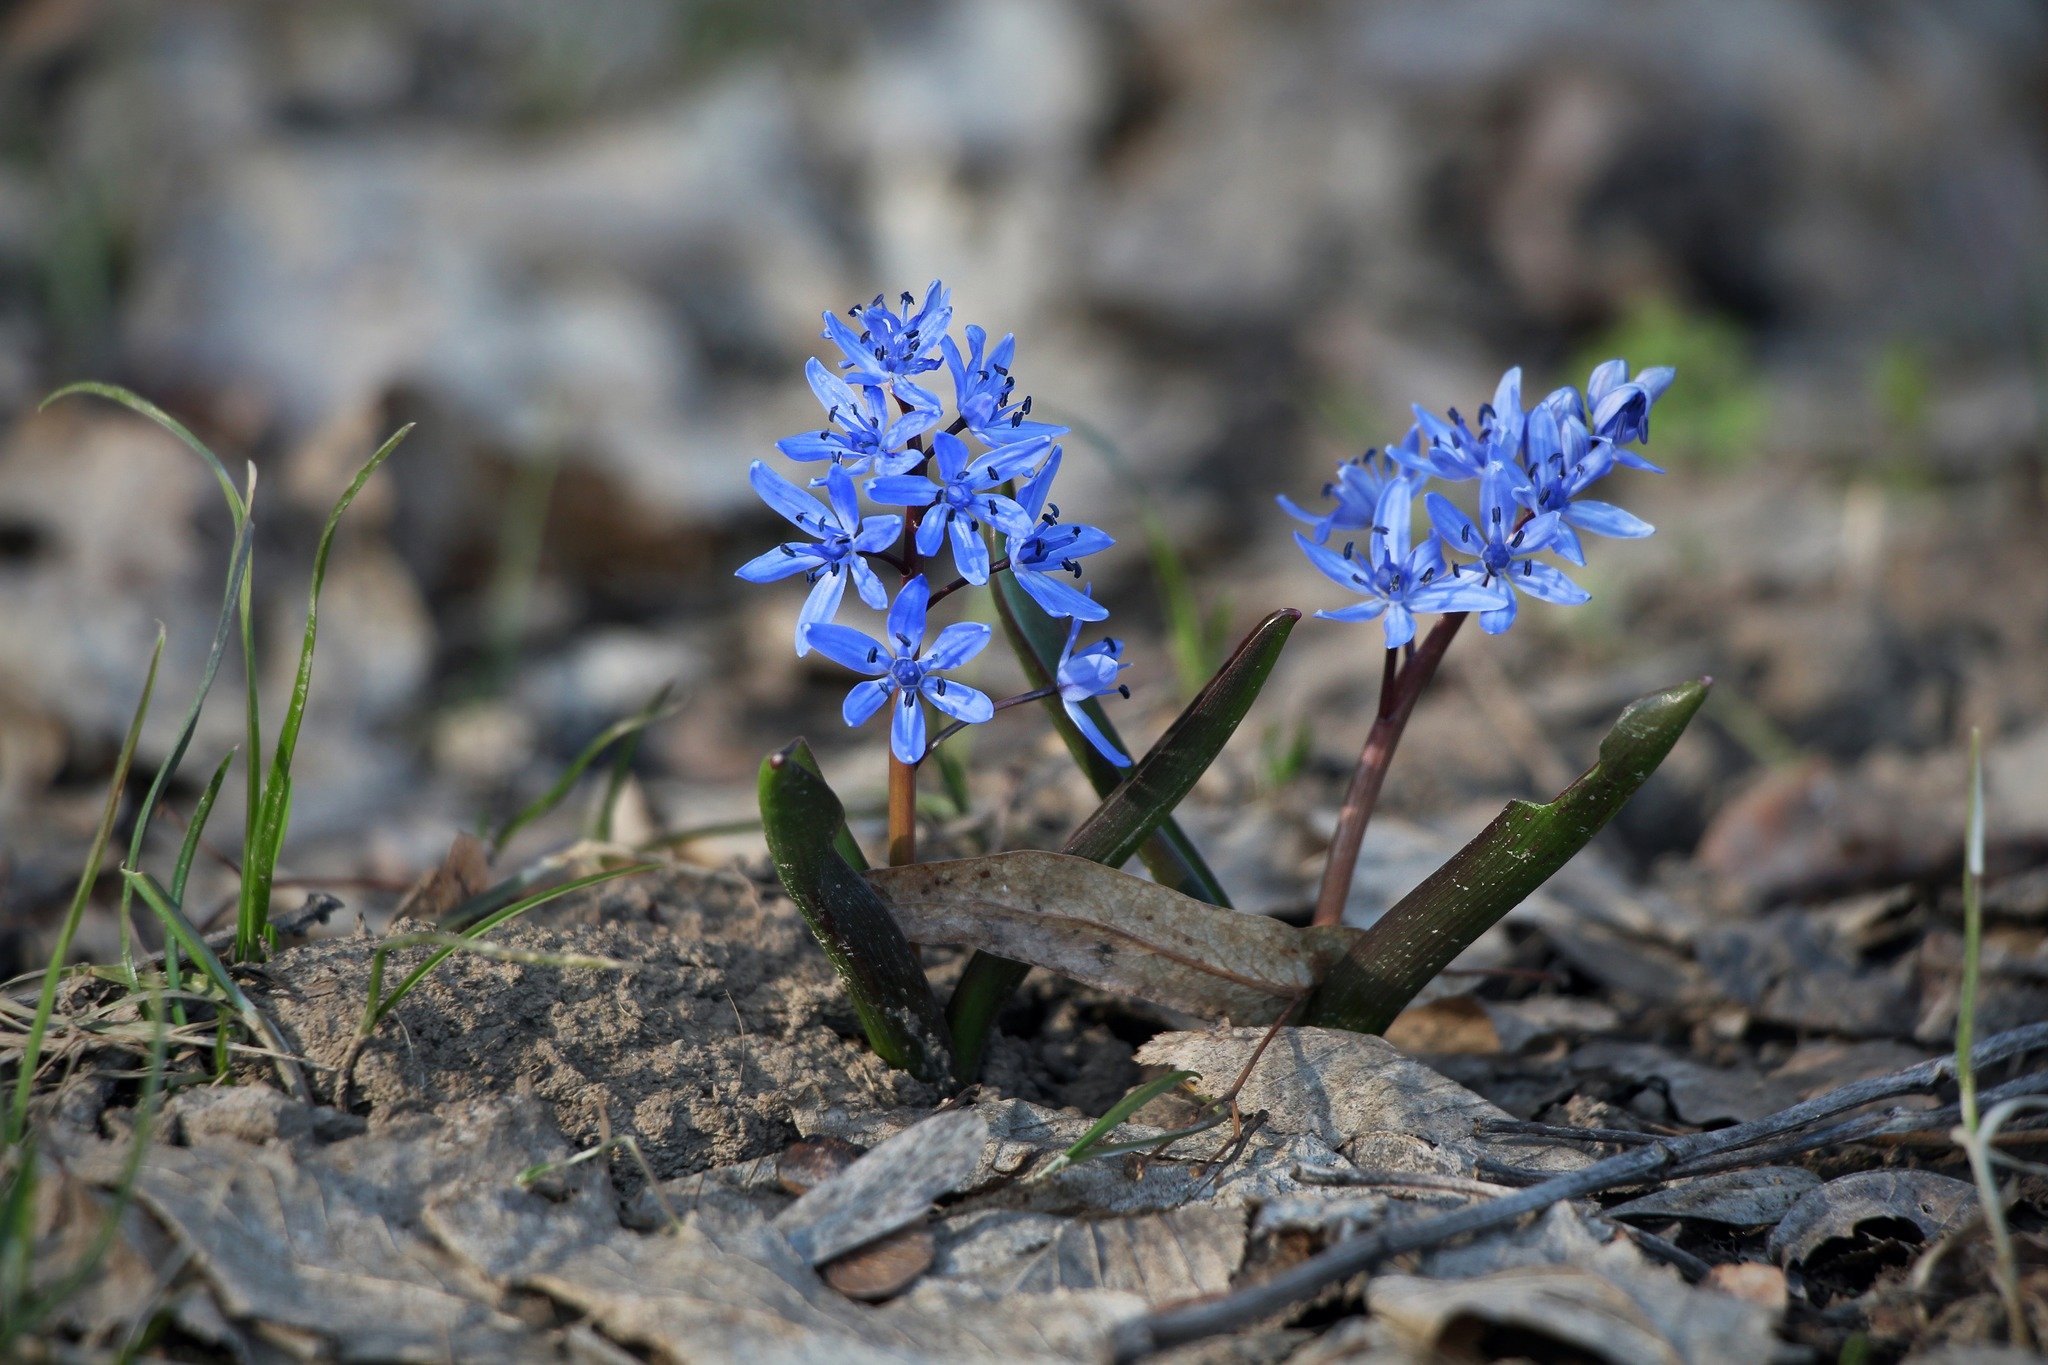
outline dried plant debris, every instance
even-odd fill
[[[987,1210],[947,1220],[940,1226],[943,1246],[933,1274],[969,1281],[1003,1293],[1042,1294],[1065,1290],[1111,1289],[1136,1294],[1153,1306],[1224,1291],[1243,1262],[1248,1239],[1245,1209],[1202,1204],[1155,1213],[1106,1218],[1077,1218],[1004,1210]]]
[[[1608,1209],[1608,1217],[1638,1221],[1673,1219],[1749,1228],[1774,1227],[1804,1195],[1822,1185],[1820,1178],[1804,1168],[1767,1166],[1678,1181]]]
[[[1808,1192],[1789,1210],[1770,1236],[1768,1252],[1781,1266],[1799,1270],[1824,1298],[1863,1291],[1884,1268],[1906,1264],[1923,1248],[1974,1215],[1979,1205],[1974,1187],[1967,1182],[1922,1170],[1867,1171],[1834,1179]]]
[[[939,1113],[901,1132],[826,1181],[808,1190],[774,1220],[776,1227],[807,1262],[814,1265],[832,1259],[920,1219],[933,1200],[960,1187],[975,1175],[990,1135],[986,1120],[971,1110]]]
[[[1539,1169],[1568,1169],[1589,1159],[1579,1150],[1563,1144],[1507,1143],[1484,1135],[1487,1124],[1511,1117],[1506,1112],[1404,1054],[1382,1038],[1317,1028],[1282,1028],[1252,1070],[1237,1100],[1244,1112],[1263,1111],[1273,1131],[1314,1137],[1362,1167],[1472,1175],[1482,1154]],[[1139,1061],[1200,1072],[1206,1088],[1220,1094],[1243,1069],[1268,1033],[1262,1029],[1234,1029],[1203,1033],[1167,1033],[1151,1040],[1138,1053]]]

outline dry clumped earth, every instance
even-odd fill
[[[168,1101],[112,1254],[58,1318],[64,1336],[109,1349],[152,1318],[167,1357],[200,1359],[1095,1359],[1116,1325],[1145,1311],[1254,1282],[1357,1230],[1458,1207],[1526,1174],[1573,1169],[1614,1148],[1502,1130],[1513,1119],[1649,1133],[1715,1127],[1940,1052],[1909,1037],[1936,972],[1901,978],[1895,944],[1924,930],[1899,897],[1782,914],[1775,930],[1848,995],[1889,979],[1908,1034],[1794,1041],[1767,1020],[1816,1005],[1757,987],[1770,964],[1748,963],[1755,1029],[1727,1029],[1728,923],[1670,901],[1661,937],[1619,935],[1628,914],[1592,905],[1604,881],[1596,859],[1524,909],[1494,960],[1544,962],[1562,975],[1536,990],[1509,974],[1410,1011],[1389,1041],[1310,1028],[1282,1031],[1240,1097],[1264,1123],[1219,1167],[1217,1132],[1185,1140],[1166,1157],[1119,1156],[1028,1179],[1139,1077],[1177,1066],[1225,1079],[1239,1072],[1264,1030],[1197,1027],[1037,976],[1009,1015],[983,1086],[951,1098],[874,1060],[795,909],[759,876],[678,866],[558,902],[493,935],[508,947],[617,958],[624,970],[562,969],[456,954],[405,999],[356,1060],[346,1095],[334,1073],[360,1021],[373,939],[355,931],[286,948],[247,978],[251,994],[306,1062],[314,1103],[294,1102],[252,1061],[232,1085],[183,1088]],[[1397,1259],[1366,1280],[1174,1359],[1295,1361],[1537,1358],[1612,1361],[1830,1358],[1860,1332],[1887,1358],[1999,1360],[1938,1350],[1996,1338],[2000,1320],[1966,1170],[1939,1142],[1853,1148],[1557,1206],[1508,1230]],[[86,1067],[43,1101],[42,1263],[59,1267],[87,1248],[129,1151],[135,1086]],[[1602,940],[1617,972],[1654,972],[1664,953],[1692,1000],[1618,1011],[1616,989],[1564,965]],[[2013,1214],[2036,1307],[2044,1281],[2037,1181],[2020,1180]],[[2009,922],[2030,918],[2032,885],[2022,877],[1992,901]],[[1172,1096],[1140,1115],[1163,1129],[1187,1117]],[[610,1136],[636,1146],[546,1171]],[[1717,946],[1702,967],[1693,928]],[[2014,1007],[2012,982],[1988,1003]]]

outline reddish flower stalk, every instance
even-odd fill
[[[1458,612],[1442,616],[1403,664],[1398,650],[1387,649],[1377,714],[1363,747],[1340,813],[1328,854],[1313,921],[1317,925],[1341,924],[1362,840],[1377,803],[1387,771],[1417,700],[1433,677],[1444,654],[1468,613]]]

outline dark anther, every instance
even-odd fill
[[[1337,487],[1335,483],[1325,483],[1322,488],[1322,496],[1327,497],[1331,497],[1336,495]]]
[[[1429,583],[1435,575],[1436,571],[1434,567],[1426,568],[1421,576],[1420,581],[1425,584]]]
[[[822,440],[829,440],[832,434],[829,430],[820,429],[819,438]],[[835,463],[837,462],[835,458]]]
[[[940,678],[935,681],[935,690],[938,695],[942,696],[946,694],[947,683],[944,678]]]
[[[1531,576],[1533,572],[1533,562],[1525,560],[1523,563],[1523,574],[1525,578]]]
[[[1384,536],[1390,534],[1389,528],[1385,526],[1375,524],[1370,529],[1376,534]]]
[[[1472,529],[1468,526],[1464,526],[1460,528],[1460,540],[1464,543],[1470,543],[1472,539]]]
[[[907,331],[904,335],[904,340],[906,345],[915,345],[918,339],[919,333],[918,329],[913,328]]]
[[[797,552],[790,544],[784,543],[779,547],[784,555],[790,557],[796,557]]]
[[[1060,510],[1058,504],[1048,503],[1046,511],[1046,519],[1048,523],[1056,523],[1060,515]]]
[[[1499,507],[1495,507],[1491,509],[1491,520],[1495,525],[1499,525],[1503,520],[1503,509]]]
[[[1033,400],[1031,395],[1027,395],[1022,401],[1020,412],[1027,415],[1031,410]]]
[[[884,304],[885,295],[879,292],[872,300],[871,307],[880,307]]]
[[[1355,545],[1355,541],[1347,541],[1342,552],[1342,557],[1348,560],[1354,558]]]
[[[879,648],[871,648],[867,656],[867,662],[872,663],[877,662],[879,655]]]
[[[1131,698],[1131,690],[1129,686],[1121,684],[1117,688],[1118,693],[1125,699]]]
[[[1508,542],[1511,548],[1519,548],[1524,538],[1525,531],[1520,530],[1516,530]]]
[[[906,290],[900,296],[900,301],[902,305],[906,309],[913,305],[914,301],[914,297],[911,292]],[[880,303],[880,296],[877,296],[877,302]]]
[[[1020,406],[1020,409],[1014,413],[1011,420],[1011,424],[1013,428],[1020,426],[1023,419],[1023,411]]]

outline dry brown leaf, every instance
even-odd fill
[[[1502,1038],[1482,1004],[1469,996],[1448,996],[1410,1007],[1397,1016],[1384,1035],[1389,1042],[1404,1050],[1417,1053],[1490,1055],[1502,1050]]]
[[[448,852],[437,866],[425,873],[405,894],[395,912],[394,918],[416,918],[432,922],[490,886],[488,847],[474,834],[465,831],[457,834]]]
[[[822,1183],[810,1189],[775,1219],[775,1225],[808,1264],[816,1265],[876,1239],[923,1216],[933,1200],[962,1186],[974,1176],[989,1138],[989,1124],[971,1108],[936,1114],[891,1138]]]
[[[874,870],[867,876],[888,901],[912,942],[973,947],[1054,971],[1085,983],[1212,1019],[1268,1024],[1317,982],[1360,936],[1359,931],[1337,926],[1297,929],[1273,919],[1215,907],[1135,876],[1074,856],[1027,850],[988,857]]]

